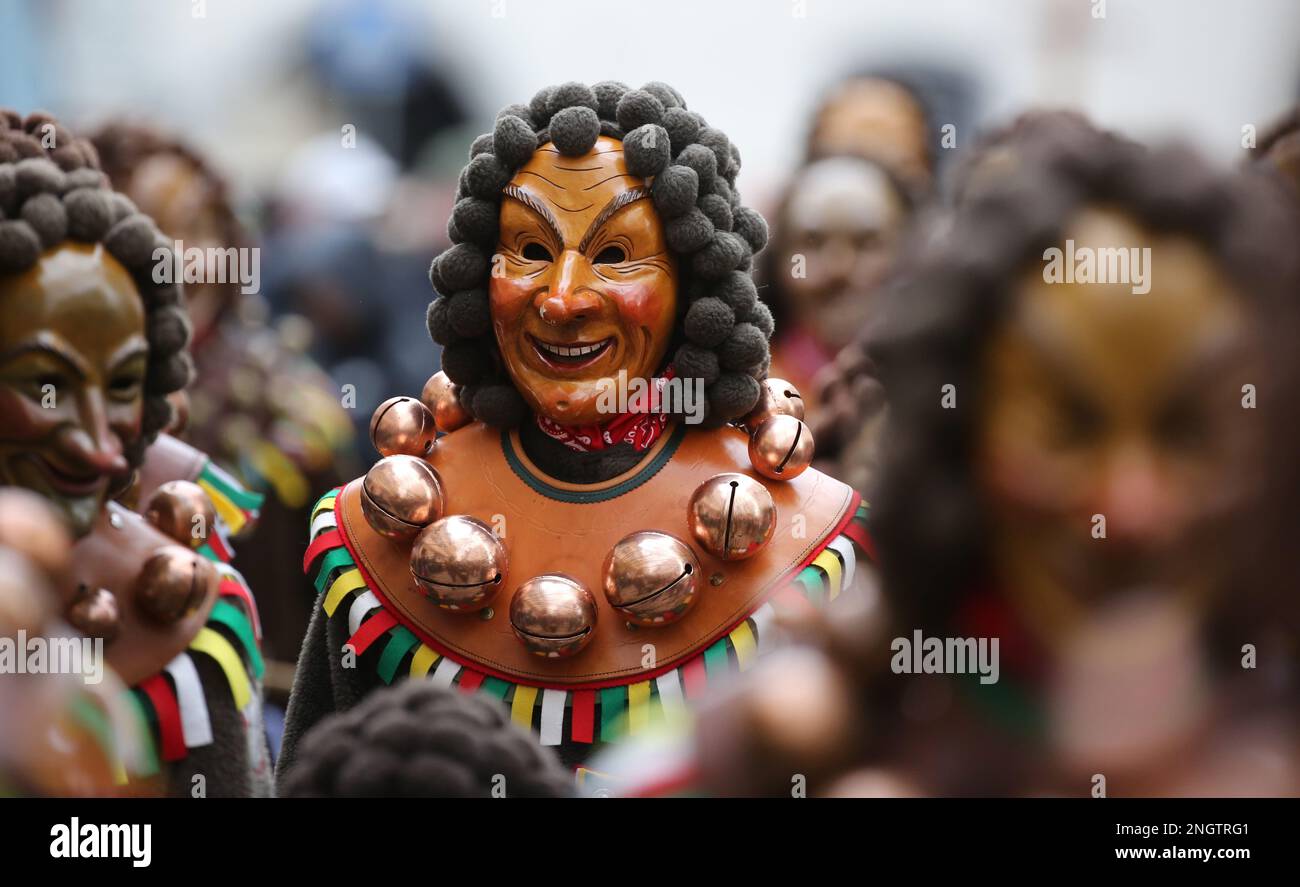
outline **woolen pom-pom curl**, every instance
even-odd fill
[[[574,157],[582,156],[591,150],[600,134],[600,121],[596,112],[591,108],[584,106],[566,108],[555,114],[551,119],[549,131],[551,141],[559,152],[565,156]]]
[[[712,297],[705,297],[697,300],[689,306],[684,319],[684,330],[687,337],[693,344],[707,348],[713,348],[720,345],[730,335],[735,324],[735,316],[732,308],[720,299]]]
[[[628,133],[623,141],[624,155],[627,168],[632,175],[644,178],[650,178],[662,172],[670,161],[670,143],[667,133],[662,126],[654,124],[646,124]]]
[[[664,220],[669,221],[679,218],[695,207],[698,195],[698,174],[688,166],[674,164],[667,168],[656,178],[651,187],[651,197],[660,215]]]

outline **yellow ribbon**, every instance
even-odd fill
[[[813,565],[817,566],[824,570],[827,575],[830,600],[834,600],[841,592],[842,578],[842,570],[840,562],[834,551],[828,548],[823,550],[813,561]]]
[[[251,697],[251,691],[242,660],[237,652],[228,640],[218,632],[205,626],[201,629],[190,645],[190,649],[204,653],[216,660],[224,672],[229,683],[236,706],[241,709],[247,705]]]
[[[756,640],[747,620],[739,624],[729,635],[737,656],[739,669],[745,671],[751,664],[756,651]]]
[[[516,685],[511,707],[511,715],[512,721],[526,728],[531,728],[533,712],[538,692],[538,687],[522,685]]]
[[[412,678],[425,678],[430,669],[440,657],[433,649],[422,643],[414,655],[410,666],[409,673]]]
[[[205,480],[200,478],[197,483],[207,494],[212,501],[217,513],[226,524],[232,534],[237,534],[244,528],[246,521],[245,514],[219,490],[214,486]]]
[[[628,717],[629,734],[634,734],[649,726],[650,718],[650,708],[649,704],[651,687],[650,681],[644,681],[628,685],[629,710]]]
[[[330,585],[323,603],[323,608],[328,616],[332,617],[336,609],[347,594],[365,587],[365,582],[358,568],[355,567],[340,574]]]

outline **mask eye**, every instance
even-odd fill
[[[626,261],[626,253],[622,248],[616,245],[611,245],[604,248],[592,261],[596,264],[614,264]]]
[[[551,253],[542,244],[535,242],[531,242],[525,246],[522,252],[522,256],[529,261],[542,261],[549,262],[553,260]]]

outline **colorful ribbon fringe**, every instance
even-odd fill
[[[208,459],[196,480],[197,484],[205,491],[214,504],[218,518],[216,531],[208,542],[216,550],[217,560],[231,561],[230,537],[238,535],[256,522],[264,499],[262,495],[245,489],[236,479]]]
[[[771,635],[777,604],[821,606],[836,599],[853,581],[857,556],[854,545],[866,552],[870,543],[865,527],[867,508],[862,504],[845,530],[827,544],[790,584],[726,635],[684,664],[655,678],[602,689],[558,690],[517,683],[488,675],[429,647],[385,609],[365,581],[344,543],[334,510],[339,488],[324,495],[312,509],[310,542],[304,558],[304,569],[313,579],[323,609],[330,618],[346,610],[350,645],[358,657],[373,649],[380,650],[374,667],[379,680],[389,685],[400,676],[432,680],[435,684],[495,696],[509,708],[512,721],[539,732],[542,744],[610,742],[645,731],[735,672],[743,672],[752,665],[765,639]]]
[[[234,704],[242,710],[253,701],[253,687],[264,675],[265,665],[260,649],[261,627],[255,601],[243,577],[222,557],[212,540],[199,551],[215,564],[221,575],[219,594],[206,623],[187,648],[160,671],[127,692],[133,709],[147,728],[143,732],[148,739],[136,777],[149,777],[158,773],[162,764],[185,759],[189,749],[210,745],[214,741],[207,701],[209,689],[204,687],[193,657],[198,655],[210,657],[221,668]],[[241,515],[250,514],[253,519],[262,498],[243,490],[225,474],[223,484],[235,484],[231,490],[239,495],[225,500],[227,509],[238,501]],[[208,488],[201,475],[200,485]]]

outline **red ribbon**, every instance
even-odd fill
[[[139,688],[148,696],[158,719],[159,730],[163,760],[169,762],[184,759],[187,754],[178,704],[175,694],[170,685],[161,674],[156,674],[139,684]]]

